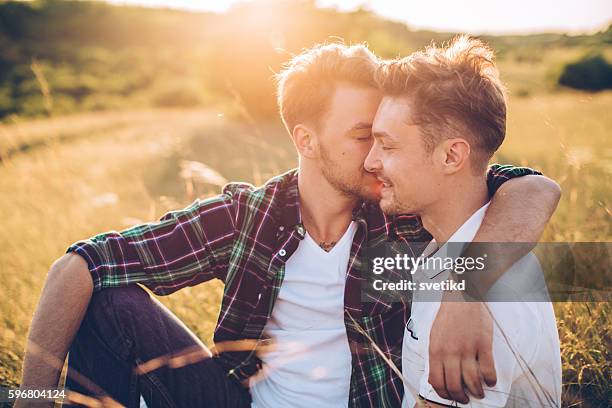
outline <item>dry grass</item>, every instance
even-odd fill
[[[272,125],[257,129],[239,126],[213,112],[189,111],[150,111],[133,113],[80,115],[0,127],[0,154],[5,158],[0,164],[0,248],[0,386],[17,385],[27,329],[49,265],[74,241],[104,230],[124,228],[138,222],[158,218],[167,210],[185,205],[195,196],[213,194],[219,188],[198,182],[197,178],[181,179],[180,174],[186,160],[203,162],[228,180],[240,179],[257,183],[294,165],[292,147],[280,128]],[[564,191],[562,202],[545,235],[545,241],[609,241],[612,235],[610,211],[610,174],[612,170],[612,146],[608,143],[612,120],[608,113],[612,93],[593,95],[564,93],[512,100],[507,142],[498,156],[499,161],[532,165],[559,181]],[[603,406],[610,400],[610,304],[556,304],[562,346],[564,377],[564,405]],[[212,283],[184,290],[162,300],[209,345],[220,303],[221,285]]]
[[[75,139],[72,143],[53,143],[26,153],[17,154],[2,163],[0,170],[0,217],[2,221],[0,264],[0,357],[2,364],[0,371],[0,383],[15,385],[19,377],[19,369],[26,332],[49,265],[64,252],[69,243],[102,230],[121,229],[139,221],[153,219],[179,204],[172,197],[152,196],[146,185],[151,166],[170,157],[182,141],[189,137],[198,129],[215,121],[215,116],[209,112],[194,112],[158,111],[146,113],[136,113],[133,121],[126,114],[124,125],[104,132],[103,137]],[[219,286],[209,286],[185,290],[170,301],[174,310],[187,320],[205,339],[214,326],[214,319],[202,319],[201,316],[215,316],[220,298]],[[79,129],[89,123],[89,116],[75,116],[72,121],[66,121],[59,131],[70,132],[72,123]],[[39,129],[40,121],[34,128]]]
[[[612,394],[610,383],[612,376],[612,363],[610,354],[612,349],[612,336],[610,320],[611,307],[609,303],[560,303],[555,305],[561,344],[561,349],[563,369],[563,396],[564,406],[582,406],[586,407],[605,406],[610,406],[612,401]]]

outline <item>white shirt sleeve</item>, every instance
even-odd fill
[[[520,362],[524,361],[523,367],[532,360],[538,345],[538,332],[527,333],[530,329],[537,328],[537,323],[526,304],[519,304],[507,302],[488,303],[489,308],[495,317],[493,341],[493,355],[497,376],[497,384],[493,387],[482,386],[486,397],[480,400],[470,396],[469,404],[462,404],[455,401],[445,399],[440,397],[429,383],[429,359],[426,359],[425,370],[419,385],[419,395],[427,400],[443,405],[458,407],[506,407],[513,383],[524,372]]]

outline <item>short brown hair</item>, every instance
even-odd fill
[[[505,92],[495,65],[493,51],[480,40],[463,35],[455,38],[445,47],[430,46],[407,57],[383,62],[374,77],[385,95],[406,96],[410,102],[411,112],[410,122],[420,126],[426,148],[430,153],[440,141],[449,137],[464,136],[472,148],[472,166],[475,171],[485,170],[488,161],[504,140],[506,127],[506,107]]]
[[[277,100],[282,120],[290,134],[298,123],[310,122],[317,126],[322,115],[328,107],[336,83],[342,81],[357,85],[376,88],[374,76],[379,60],[364,44],[348,46],[341,43],[330,43],[317,45],[293,57],[280,73],[276,75],[277,83]]]

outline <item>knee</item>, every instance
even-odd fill
[[[124,319],[130,319],[144,312],[153,305],[153,301],[148,293],[144,289],[137,285],[132,285],[124,287],[104,289],[93,294],[83,320],[94,326],[122,325],[126,323]]]
[[[141,307],[146,303],[151,301],[150,295],[141,287],[135,284],[126,287],[110,288],[104,289],[93,294],[88,307],[88,312],[92,311],[95,313],[101,312],[102,313],[107,312],[113,309],[117,309],[126,310],[137,307]]]
[[[134,331],[133,327],[139,324],[139,316],[151,309],[154,304],[150,296],[144,289],[137,285],[133,285],[125,287],[104,289],[93,294],[80,328],[73,343],[89,343],[94,338],[109,344],[117,350],[122,350],[126,353],[131,343],[130,334]]]

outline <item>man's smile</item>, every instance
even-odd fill
[[[379,175],[377,176],[377,180],[381,183],[382,187],[383,190],[391,188],[393,185],[389,180]]]

